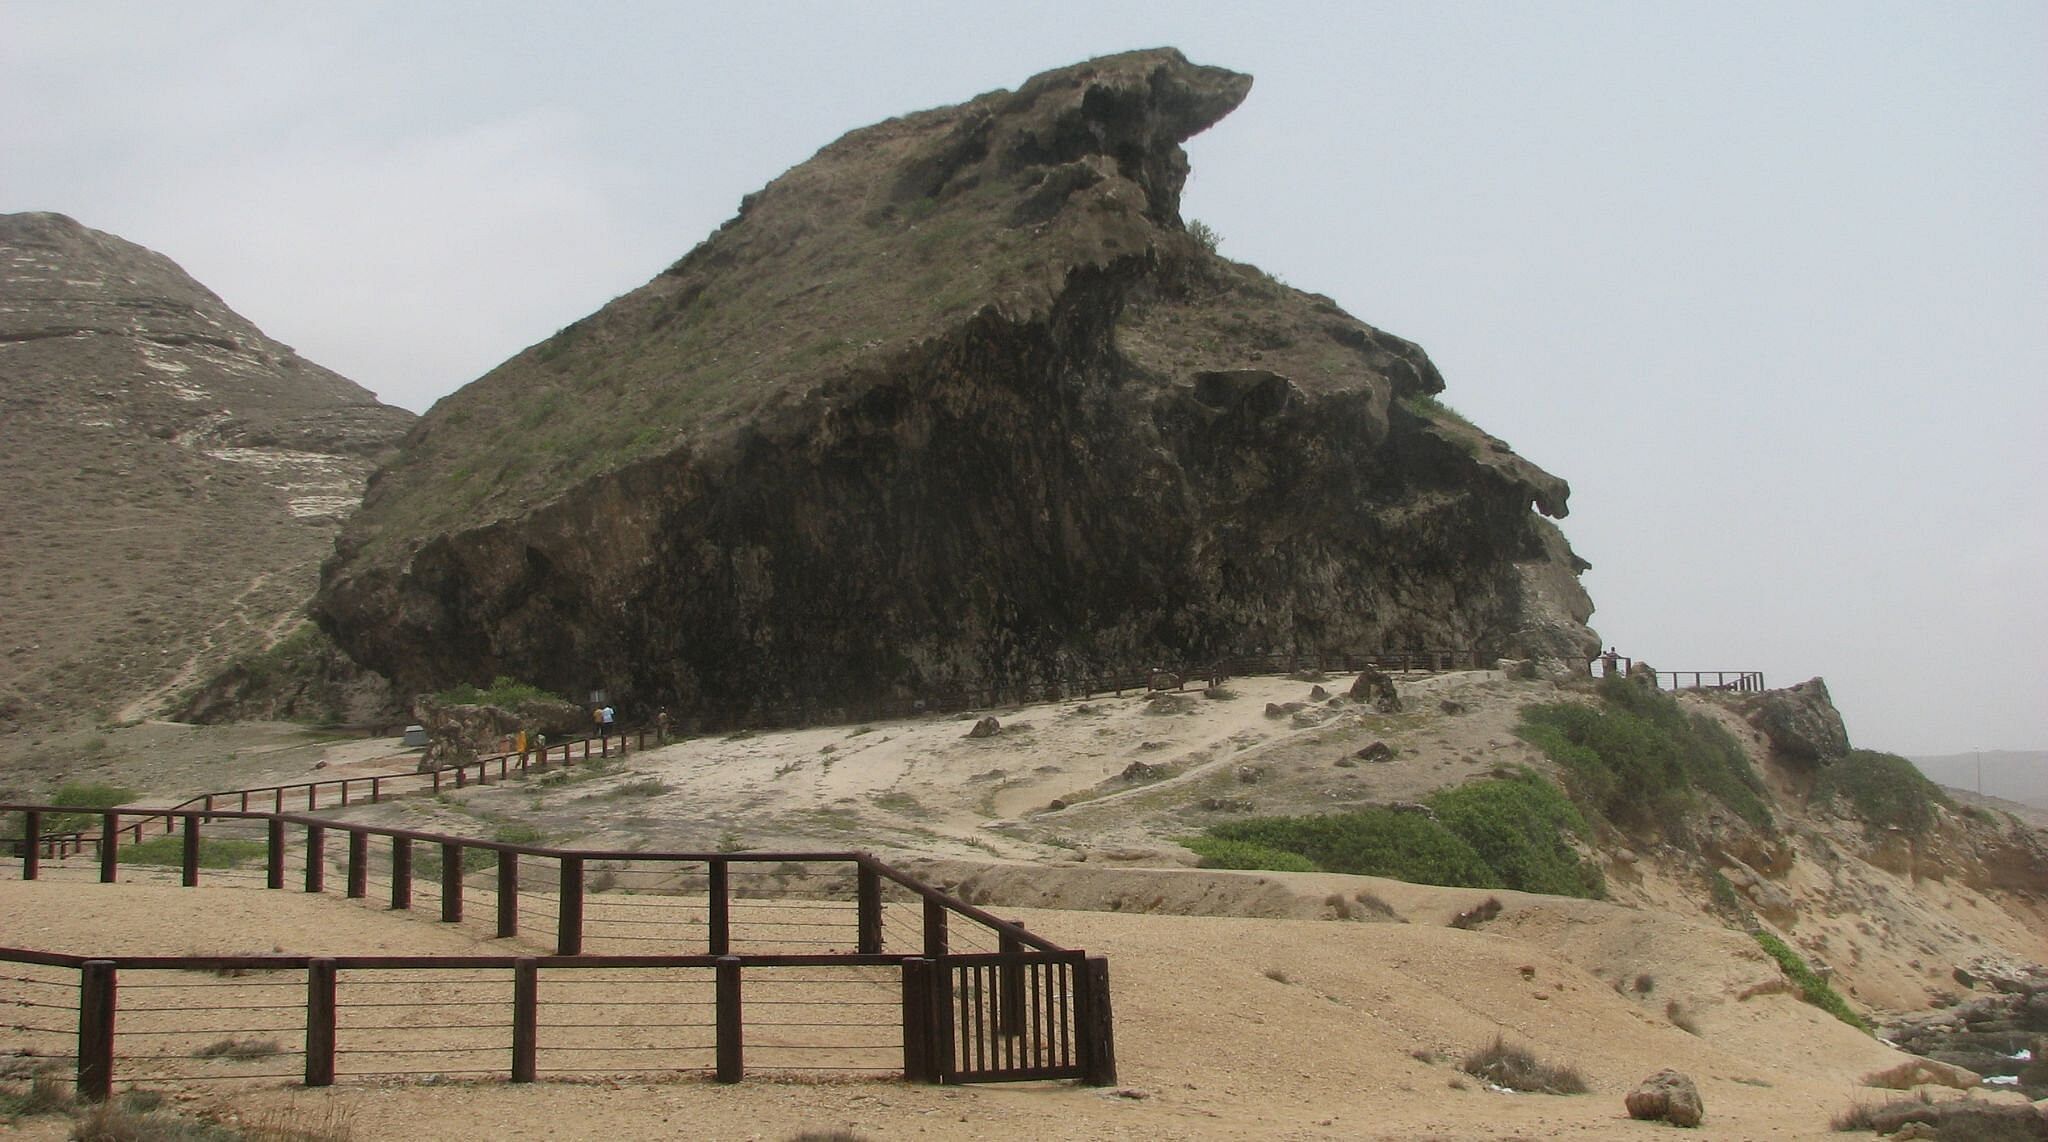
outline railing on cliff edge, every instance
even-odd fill
[[[539,1050],[614,1060],[603,1072],[672,1071],[695,1050],[720,1082],[740,1081],[753,1039],[781,1058],[817,1052],[837,1061],[822,1070],[897,1070],[910,1080],[943,1083],[1061,1078],[1108,1086],[1116,1077],[1107,960],[1059,944],[929,886],[863,852],[662,853],[549,848],[263,811],[176,809],[138,811],[179,822],[178,883],[252,883],[249,872],[207,868],[208,834],[262,831],[262,888],[282,892],[294,870],[305,893],[327,891],[329,833],[341,833],[346,856],[337,863],[349,899],[368,900],[374,872],[395,910],[411,910],[417,895],[437,896],[441,922],[464,924],[466,897],[491,895],[487,921],[493,938],[518,939],[528,918],[550,920],[553,955],[380,957],[252,956],[71,956],[0,947],[0,961],[77,972],[76,983],[0,973],[0,1004],[26,1013],[0,1025],[36,1054],[75,1063],[81,1096],[107,1098],[120,1061],[158,1081],[184,1081],[193,1075],[160,1073],[188,1052],[116,1057],[116,1020],[142,1019],[121,1034],[133,1040],[192,1040],[253,1029],[179,1026],[198,1011],[234,1011],[199,985],[150,976],[151,1003],[116,1003],[123,972],[303,972],[302,1023],[253,1031],[304,1031],[303,1081],[329,1085],[352,1052],[380,1062],[351,1074],[450,1073],[445,1050],[388,1044],[432,1025],[337,1023],[337,981],[346,973],[391,973],[400,982],[441,978],[407,973],[496,972],[502,995],[442,1001],[365,999],[356,1005],[508,1010],[510,1016],[456,1026],[505,1041],[453,1049],[473,1054],[502,1051],[505,1064],[474,1072],[534,1081]],[[578,1008],[623,1006],[617,995],[574,1000],[577,972],[656,972],[697,996],[642,1001],[709,1012],[696,1022],[577,1018]],[[22,814],[19,875],[33,881],[51,872],[40,823],[51,814],[91,813],[101,818],[97,881],[119,880],[127,811],[0,803],[0,814]],[[788,878],[817,865],[827,869],[824,898],[790,898]],[[887,1023],[807,1019],[802,1013],[880,1008],[895,1009]],[[662,942],[660,955],[612,954],[587,949],[597,943]],[[636,865],[651,893],[610,891]],[[565,974],[542,1001],[536,985],[541,971]],[[430,1056],[426,1070],[390,1069],[411,1056]],[[775,976],[802,968],[827,973],[815,978]],[[279,1010],[275,995],[248,1010]],[[618,984],[656,987],[637,975]],[[674,1031],[667,1046],[644,1042]]]

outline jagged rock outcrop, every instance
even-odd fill
[[[1034,685],[1091,668],[1214,659],[1241,652],[1446,647],[1550,656],[1597,651],[1576,558],[1543,514],[1562,516],[1569,488],[1434,401],[1444,382],[1421,349],[1203,246],[1179,218],[1186,140],[1238,106],[1252,80],[1160,49],[1092,60],[974,100],[856,130],[742,202],[739,215],[666,272],[441,402],[375,480],[326,571],[316,617],[346,649],[413,692],[505,673],[570,693],[601,687],[643,706],[661,701],[714,723],[800,702],[823,708],[962,685]]]
[[[1744,709],[1751,724],[1765,735],[1780,758],[1812,767],[1843,755],[1851,748],[1845,725],[1834,705],[1823,678],[1814,678],[1790,687],[1765,691],[1745,701]]]
[[[0,532],[0,705],[18,725],[46,729],[76,716],[140,716],[169,693],[200,681],[239,653],[260,649],[291,629],[317,581],[317,568],[370,471],[414,418],[266,336],[164,256],[52,213],[0,214],[0,480],[9,490]]]
[[[487,704],[446,702],[428,694],[416,698],[412,712],[427,732],[429,743],[417,767],[423,773],[475,760],[478,756],[498,752],[521,731],[543,735],[557,742],[591,731],[588,710],[562,699],[551,698],[529,698],[509,707]]]

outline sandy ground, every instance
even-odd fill
[[[1627,1121],[1620,1096],[1660,1066],[1678,1067],[1701,1082],[1711,1138],[1826,1138],[1833,1113],[1886,1095],[1855,1083],[1898,1055],[1772,987],[1779,974],[1749,939],[1709,918],[1682,881],[1609,857],[1617,904],[1498,893],[1508,910],[1478,932],[1445,926],[1487,893],[1352,877],[1198,871],[1173,839],[1233,815],[1315,811],[1410,800],[1500,766],[1539,761],[1512,733],[1519,706],[1558,697],[1548,686],[1476,672],[1404,680],[1408,712],[1387,716],[1341,699],[1349,680],[1234,679],[1225,698],[1123,694],[1001,712],[997,738],[969,739],[970,718],[941,717],[683,741],[598,766],[348,810],[349,817],[475,837],[516,824],[578,847],[871,849],[1063,943],[1110,957],[1123,1085],[1107,1092],[1053,1084],[928,1089],[879,1080],[705,1082],[697,1055],[652,1078],[642,1065],[524,1088],[496,1082],[356,1083],[309,1092],[279,1080],[177,1087],[193,1105],[347,1120],[356,1138],[790,1138],[805,1130],[847,1129],[867,1138],[1478,1138],[1625,1137],[1666,1129]],[[331,895],[91,884],[85,870],[67,882],[0,882],[0,942],[85,951],[191,953],[511,950],[544,948],[551,900],[541,884],[519,942],[489,940],[488,876],[473,877],[469,922],[441,926],[433,887],[423,880],[410,916]],[[2038,960],[2041,940],[2025,919],[1963,884],[1895,875],[1846,857],[1800,860],[1780,883],[1802,908],[1798,942],[1898,1008],[1917,1007],[1962,956],[1995,949]],[[207,729],[152,724],[77,743],[14,776],[32,786],[70,777],[124,781],[163,805],[198,791],[412,767],[393,741],[331,743],[284,725]],[[1585,1072],[1594,1093],[1572,1097],[1502,1094],[1457,1073],[1454,1060],[1499,1035]],[[688,890],[618,861],[617,889]],[[592,895],[593,916],[634,917],[632,898],[613,890]],[[1387,902],[1405,923],[1373,922],[1358,893]],[[1375,740],[1393,747],[1392,763],[1358,762],[1352,755]],[[703,928],[676,928],[674,947],[693,951]],[[62,1128],[41,1122],[19,1136],[58,1137]]]
[[[1502,894],[1508,911],[1480,932],[1446,928],[1442,920],[1484,894],[1349,877],[1237,874],[1309,897],[1335,889],[1373,891],[1413,923],[1375,923],[1015,910],[1032,928],[1111,958],[1122,1086],[1099,1091],[1057,1083],[933,1089],[880,1080],[792,1081],[770,1077],[723,1088],[696,1075],[605,1077],[518,1087],[493,1081],[402,1084],[363,1082],[312,1092],[278,1080],[174,1086],[190,1109],[226,1104],[245,1114],[294,1105],[301,1117],[341,1116],[357,1138],[788,1138],[805,1130],[848,1129],[871,1138],[1516,1138],[1649,1136],[1666,1128],[1627,1120],[1620,1098],[1641,1077],[1669,1065],[1698,1080],[1709,1112],[1707,1138],[1826,1138],[1829,1117],[1857,1099],[1876,1100],[1855,1078],[1901,1056],[1782,993],[1737,997],[1778,974],[1741,935],[1593,902]],[[505,943],[433,921],[431,910],[405,915],[328,897],[237,888],[0,881],[5,941],[60,950],[175,953],[321,950],[332,953],[505,952]],[[1571,1097],[1497,1093],[1454,1070],[1451,1060],[1499,1035],[1582,1070],[1594,1091]],[[1701,1034],[1674,1028],[1665,1008],[1683,1005]],[[29,1121],[18,1137],[61,1137],[55,1123]]]

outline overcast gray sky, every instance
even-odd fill
[[[1223,235],[1223,249],[1426,347],[1447,377],[1446,401],[1574,485],[1567,535],[1595,568],[1585,576],[1606,641],[1668,669],[1762,669],[1774,685],[1825,675],[1859,745],[1913,754],[2048,747],[2048,511],[2048,396],[2048,6],[2040,3],[1793,3],[857,4],[103,2],[0,0],[0,211],[56,210],[169,255],[270,335],[416,411],[660,270],[733,213],[740,198],[849,129],[914,109],[955,102],[1097,54],[1163,44],[1257,77],[1246,106],[1189,145],[1194,172],[1183,206]]]

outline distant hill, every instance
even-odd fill
[[[2029,751],[1984,751],[1929,757],[1909,758],[1928,777],[1940,784],[1971,791],[1979,790],[1979,765],[1981,759],[1981,790],[1984,794],[2048,809],[2048,750]]]
[[[340,521],[358,505],[365,478],[415,418],[264,334],[161,254],[54,213],[0,214],[0,484],[7,489],[0,507],[0,729],[45,733],[79,721],[137,718],[247,651],[261,648],[298,625]]]

